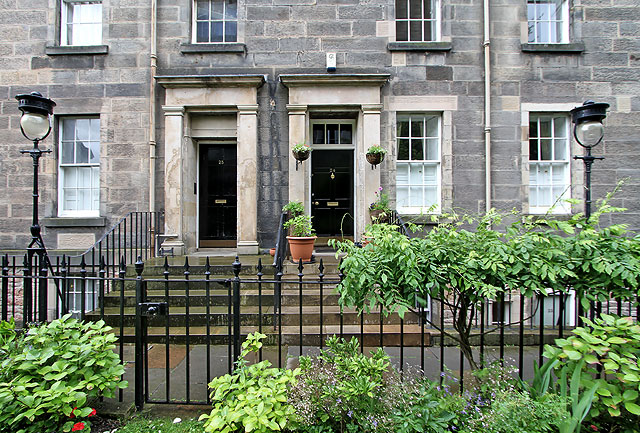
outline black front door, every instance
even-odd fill
[[[199,166],[200,170],[199,189],[199,247],[236,247],[236,234],[237,214],[236,143],[229,144],[204,144],[200,145]]]
[[[312,152],[311,161],[312,178],[311,183],[311,213],[313,217],[313,224],[318,237],[352,237],[354,232],[353,197],[353,150],[325,150],[317,149]]]

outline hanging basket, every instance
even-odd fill
[[[366,156],[367,161],[374,167],[381,163],[384,159],[385,154],[379,153],[367,153]]]
[[[304,161],[308,159],[310,155],[310,150],[298,151],[293,150],[292,152],[295,159],[300,162]]]

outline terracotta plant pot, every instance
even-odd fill
[[[292,151],[294,158],[299,161],[304,161],[308,159],[310,155],[310,151],[306,150],[307,151]]]
[[[276,248],[272,248],[269,250],[269,254],[273,257],[275,256]]]
[[[376,166],[377,165],[381,163],[384,159],[385,155],[384,154],[376,153],[367,153],[366,156],[367,161],[372,165]]]
[[[301,258],[303,262],[310,262],[313,252],[316,236],[310,237],[301,237],[287,236],[290,248],[291,256],[293,262],[298,263]]]

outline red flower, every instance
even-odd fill
[[[590,428],[595,431],[598,431],[598,427],[592,424],[591,426],[590,424]]]
[[[96,415],[97,411],[96,413],[96,409],[91,410],[93,411],[88,415],[88,417],[92,417],[92,416]]]
[[[86,425],[82,422],[77,422],[79,423],[74,424],[71,430],[72,432],[77,431],[83,430],[85,426]]]

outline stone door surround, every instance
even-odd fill
[[[283,74],[279,76],[281,83],[289,89],[289,103],[287,107],[289,115],[289,156],[293,146],[303,141],[310,143],[309,110],[331,108],[353,110],[358,110],[355,135],[355,195],[354,199],[355,239],[359,241],[369,220],[368,205],[375,200],[375,193],[380,185],[380,170],[372,170],[365,158],[366,150],[372,145],[385,145],[381,142],[380,117],[383,106],[381,102],[381,88],[389,79],[390,75],[386,74]],[[310,208],[310,164],[304,164],[296,171],[295,160],[291,157],[289,161],[289,201],[303,201],[308,214]]]
[[[244,75],[156,76],[157,83],[166,89],[163,109],[165,117],[165,187],[165,227],[166,239],[162,246],[173,249],[174,254],[181,255],[197,249],[196,228],[197,202],[193,189],[188,187],[197,170],[194,143],[188,135],[189,119],[188,113],[205,109],[220,110],[237,113],[237,195],[239,204],[237,219],[237,250],[239,254],[258,254],[257,229],[257,143],[258,139],[257,116],[257,90],[265,81],[264,75]]]

